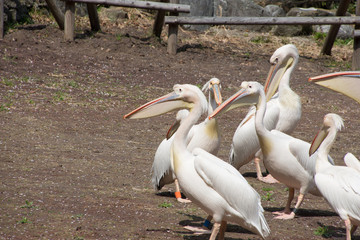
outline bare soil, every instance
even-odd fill
[[[290,85],[301,97],[303,105],[302,120],[292,135],[310,142],[318,130],[326,113],[333,112],[344,117],[345,129],[340,133],[331,153],[337,164],[343,165],[343,156],[348,151],[360,157],[358,143],[360,126],[358,106],[356,102],[342,95],[306,82],[309,77],[342,70],[348,70],[351,63],[351,45],[336,45],[331,57],[318,56],[322,45],[311,36],[306,37],[280,38],[267,33],[254,33],[217,27],[205,32],[179,31],[178,55],[167,55],[166,28],[160,40],[150,36],[153,14],[132,10],[129,19],[111,20],[102,18],[102,32],[91,33],[86,19],[77,19],[76,41],[71,43],[63,41],[63,33],[53,23],[36,19],[35,24],[19,26],[6,33],[4,40],[0,41],[0,114],[0,239],[208,239],[209,235],[196,236],[184,229],[185,225],[200,225],[207,214],[195,205],[178,203],[174,197],[174,186],[168,185],[158,193],[153,190],[150,181],[150,170],[156,149],[174,118],[174,113],[150,119],[136,120],[123,120],[123,115],[144,103],[169,92],[175,83],[190,83],[200,86],[214,76],[222,80],[222,93],[225,99],[237,91],[242,81],[248,80],[264,82],[268,72],[270,55],[279,47],[287,43],[294,43],[298,48],[301,56]],[[287,191],[283,184],[269,184],[261,183],[255,179],[255,166],[251,163],[239,170],[263,198],[262,202],[271,231],[270,239],[322,239],[326,236],[331,239],[345,239],[345,227],[342,221],[322,198],[307,195],[295,220],[283,221],[273,219],[272,211],[282,209],[286,203]],[[248,109],[238,109],[221,116],[222,142],[219,157],[227,161],[233,133]],[[226,239],[259,239],[259,237],[231,223],[226,230]],[[326,230],[323,236],[314,232],[321,229]],[[356,231],[353,239],[360,239],[360,232]]]

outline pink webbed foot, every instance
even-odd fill
[[[258,179],[263,182],[271,184],[275,183],[279,183],[279,181],[274,178],[271,174],[269,174],[265,177],[259,177]]]
[[[198,227],[188,226],[183,227],[188,230],[193,232],[195,235],[210,234],[211,234],[211,230],[210,230],[205,227]]]

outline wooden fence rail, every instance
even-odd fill
[[[100,26],[97,13],[94,9],[96,4],[116,6],[145,9],[158,10],[157,18],[155,19],[154,28],[154,34],[159,37],[160,36],[165,14],[166,11],[180,13],[178,12],[189,13],[190,11],[190,5],[180,4],[176,4],[163,2],[145,1],[121,0],[62,0],[65,1],[65,13],[64,36],[65,41],[74,41],[75,10],[75,3],[86,3],[91,11],[89,11],[89,16],[92,29],[96,31],[100,30]]]
[[[172,54],[176,54],[177,50],[176,43],[177,45],[177,33],[178,25],[184,24],[199,25],[341,25],[343,24],[359,26],[360,24],[360,16],[355,16],[348,17],[346,16],[326,17],[183,17],[171,16],[165,17],[165,24],[169,24],[168,37],[168,53]],[[354,47],[353,59],[358,59],[360,57],[356,55],[360,50],[360,46],[358,46],[359,37],[357,37],[358,31],[354,31]],[[360,62],[356,61],[353,61],[353,70],[360,69]],[[357,47],[355,47],[355,44],[358,44]]]
[[[165,24],[174,24],[178,25],[180,24],[203,25],[326,25],[339,24],[337,25],[346,24],[360,24],[360,16],[348,17],[180,17],[169,16],[165,17]]]

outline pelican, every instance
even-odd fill
[[[327,160],[327,156],[336,137],[337,132],[343,127],[343,122],[340,116],[332,113],[325,115],[322,127],[313,142],[309,151],[310,156],[318,148],[318,154],[316,160],[316,168],[315,181],[318,188],[329,204],[345,223],[346,229],[346,239],[350,240],[353,233],[360,224],[360,173],[356,170],[350,167],[342,166],[335,166],[330,164]]]
[[[207,110],[207,102],[205,97],[199,88],[193,85],[187,84],[182,85],[176,84],[173,89],[173,92],[152,101],[140,107],[124,116],[125,119],[144,118],[155,116],[171,111],[185,108],[190,110],[189,115],[183,120],[176,133],[171,148],[171,156],[174,172],[179,182],[180,186],[190,200],[199,206],[214,218],[214,223],[211,234],[210,239],[214,240],[220,231],[220,239],[224,239],[225,230],[227,221],[234,222],[264,238],[269,235],[270,230],[263,213],[260,196],[248,183],[244,177],[231,165],[200,148],[196,148],[191,151],[188,149],[186,139],[191,128]]]
[[[333,90],[344,94],[352,98],[359,103],[360,103],[360,71],[346,71],[344,72],[337,72],[318,76],[310,78],[309,79],[308,81],[329,88]]]
[[[328,88],[341,93],[351,98],[360,103],[360,71],[345,71],[343,72],[338,72],[311,77],[308,81]],[[360,163],[358,159],[351,153],[347,153],[344,158],[344,161],[347,166],[354,168],[360,171]]]
[[[299,56],[297,48],[293,44],[288,44],[277,49],[270,59],[270,63],[273,65],[270,69],[265,85],[266,96],[268,101],[267,106],[267,110],[264,119],[265,127],[270,130],[274,129],[289,134],[294,130],[301,117],[301,102],[300,97],[289,87],[290,77],[298,61]],[[242,166],[250,162],[255,157],[256,170],[258,179],[264,182],[271,183],[277,182],[270,174],[266,177],[263,177],[260,166],[260,144],[255,129],[255,122],[254,118],[255,112],[255,108],[251,108],[247,115],[238,127],[234,135],[230,153],[230,162],[234,167],[238,169]],[[278,88],[278,92],[275,96],[274,93]]]
[[[174,183],[176,188],[175,195],[176,199],[180,202],[188,202],[190,201],[181,197],[179,184],[172,170],[170,156],[171,156],[170,149],[172,143],[174,139],[174,133],[181,123],[182,119],[186,118],[188,114],[188,110],[183,109],[178,112],[176,117],[176,121],[170,128],[166,138],[161,142],[156,151],[152,168],[152,183],[155,189],[160,190],[164,185]],[[210,121],[204,121],[192,127],[187,137],[187,146],[190,151],[195,148],[199,147],[212,154],[216,155],[219,149],[220,143],[220,135],[217,120],[214,119]],[[212,78],[203,86],[202,91],[205,92],[209,91],[208,104],[208,114],[211,114],[216,107],[221,104],[222,100],[220,89],[220,80],[216,78]]]
[[[255,119],[255,127],[262,151],[264,164],[272,176],[280,182],[285,184],[289,189],[289,194],[287,203],[283,212],[273,212],[277,215],[276,219],[290,219],[294,218],[297,210],[300,206],[306,193],[310,193],[317,196],[322,196],[316,187],[313,177],[315,172],[315,162],[311,161],[308,152],[310,144],[306,142],[288,135],[277,130],[273,130],[269,131],[264,125],[264,117],[267,105],[265,93],[261,84],[257,82],[243,82],[239,91],[223,103],[209,116],[209,119],[226,110],[235,108],[242,105],[255,104],[256,108]],[[293,199],[295,189],[299,189],[299,195],[293,211],[290,210],[290,206]]]

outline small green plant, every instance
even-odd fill
[[[24,217],[19,221],[17,222],[23,224],[30,223],[32,223],[25,217]]]
[[[77,88],[78,87],[78,83],[74,81],[70,81],[68,84],[69,86],[73,88]]]
[[[326,36],[326,33],[318,32],[314,32],[313,37],[315,40],[324,40]]]
[[[321,226],[317,228],[314,232],[315,235],[320,236],[327,238],[330,238],[332,235],[333,231],[332,231],[326,226]]]
[[[274,193],[272,188],[263,188],[262,190],[266,192],[265,195],[262,196],[262,200],[267,201],[274,201],[273,196]]]
[[[250,41],[254,43],[260,44],[265,43],[270,43],[271,41],[271,39],[267,37],[263,36],[258,36],[253,38],[250,40]]]
[[[81,219],[83,216],[83,214],[77,214],[70,217],[73,219]]]
[[[352,38],[344,39],[337,38],[334,43],[334,45],[341,46],[353,45],[353,40]]]
[[[4,85],[11,87],[14,85],[13,81],[12,81],[8,79],[3,79],[3,81],[2,81]]]
[[[31,202],[27,200],[25,201],[25,205],[22,205],[21,208],[33,208],[34,206],[32,200]]]
[[[76,236],[72,239],[77,240],[84,240],[84,237],[78,236]]]
[[[61,101],[65,100],[66,94],[60,91],[57,91],[53,97],[54,101]]]
[[[168,208],[174,206],[172,204],[167,202],[164,202],[158,205],[158,206],[162,208]]]
[[[117,34],[116,36],[116,40],[121,41],[121,40],[123,36],[121,34]]]

